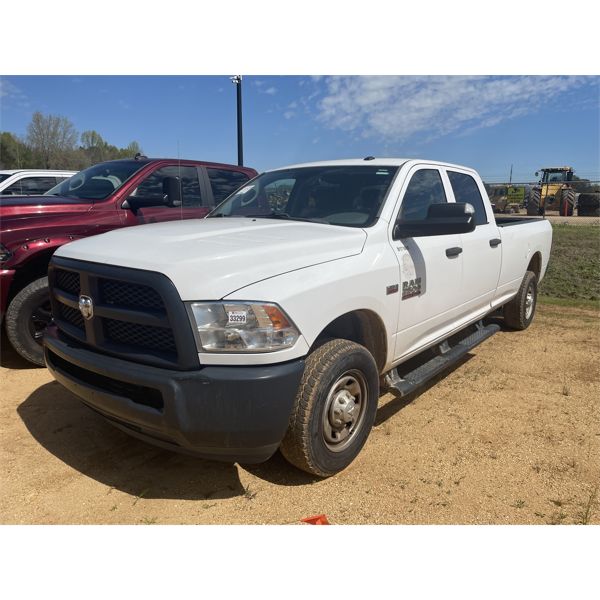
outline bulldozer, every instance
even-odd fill
[[[561,167],[548,167],[542,168],[534,174],[537,178],[541,176],[537,185],[532,187],[529,199],[527,205],[527,214],[532,216],[537,215],[545,215],[546,210],[558,210],[560,215],[565,216],[569,216],[573,215],[575,204],[576,194],[572,184],[574,172],[573,167],[563,166]]]

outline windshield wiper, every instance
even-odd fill
[[[309,222],[329,224],[328,220],[317,218],[309,218],[294,216],[281,212],[273,212],[265,214],[249,214],[244,216],[248,218],[268,218],[286,220],[291,220]]]

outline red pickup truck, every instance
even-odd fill
[[[9,341],[19,354],[32,363],[43,366],[42,334],[51,317],[48,289],[47,268],[53,252],[64,243],[117,228],[153,222],[185,219],[202,218],[217,204],[257,174],[254,169],[225,164],[175,159],[150,159],[138,156],[134,159],[115,160],[97,164],[78,173],[40,196],[0,196],[0,319],[4,324]]]

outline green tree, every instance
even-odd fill
[[[31,151],[26,144],[15,135],[9,132],[2,132],[0,135],[0,168],[6,169],[33,168],[33,159]]]
[[[33,153],[35,159],[39,161],[42,167],[47,169],[56,168],[65,168],[72,159],[78,137],[78,134],[73,125],[66,117],[51,115],[45,116],[37,110],[33,115],[27,131],[27,141]]]

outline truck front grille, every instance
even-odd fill
[[[55,285],[62,290],[71,294],[78,295],[80,288],[80,280],[79,273],[61,269],[57,269],[55,276]]]
[[[104,330],[107,339],[117,343],[133,346],[140,348],[150,348],[156,350],[173,353],[176,353],[176,347],[172,332],[170,329],[155,327],[111,319],[104,319]]]
[[[113,305],[119,305],[132,308],[147,308],[158,311],[164,311],[165,309],[162,299],[155,290],[147,286],[112,280],[100,279],[100,293],[104,302]]]
[[[170,368],[185,369],[198,368],[199,364],[195,342],[185,307],[171,281],[162,274],[55,257],[50,262],[49,280],[53,316],[56,324],[64,333],[103,353],[138,362]],[[93,306],[93,314],[85,319],[79,308],[79,300],[82,295],[91,298]]]

